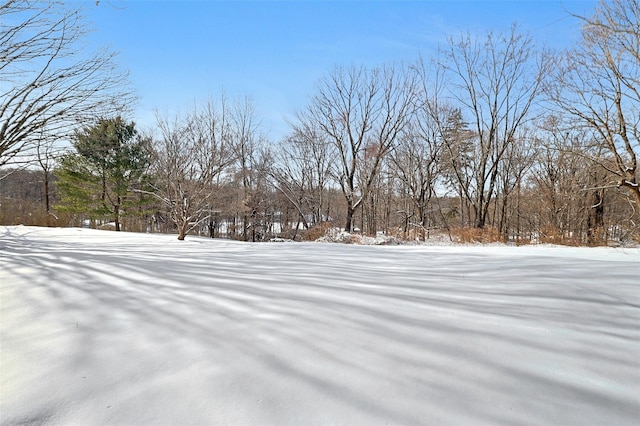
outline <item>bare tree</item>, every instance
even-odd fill
[[[57,140],[72,134],[74,129],[97,117],[116,115],[133,100],[126,83],[126,74],[117,70],[114,60],[115,54],[104,49],[90,55],[81,43],[88,30],[79,8],[70,8],[66,2],[54,1],[3,0],[0,7],[0,165],[25,161],[23,154],[34,154],[30,151],[41,141]]]
[[[153,166],[157,181],[151,194],[162,202],[171,220],[178,229],[178,240],[184,240],[187,234],[211,216],[215,193],[214,181],[235,159],[231,138],[229,116],[224,100],[219,108],[211,101],[183,117],[176,117],[172,120],[158,116],[157,120],[161,135],[160,140],[156,142]]]
[[[231,130],[230,136],[235,150],[235,159],[232,169],[234,176],[234,183],[237,189],[237,206],[235,222],[237,230],[241,229],[240,237],[246,241],[256,241],[263,233],[264,213],[270,201],[264,191],[267,184],[268,167],[272,162],[270,150],[266,147],[264,135],[260,131],[260,125],[254,103],[250,98],[246,97],[240,101],[236,102],[230,114]]]
[[[580,155],[590,152],[590,160],[610,173],[611,179],[608,185],[626,188],[636,206],[640,206],[640,173],[639,168],[640,148],[640,5],[637,0],[614,0],[601,2],[592,17],[583,17],[582,41],[576,48],[562,53],[557,57],[556,71],[553,75],[553,84],[549,86],[550,98],[564,111],[575,118],[573,125],[589,129],[593,135],[585,140]],[[593,150],[594,144],[604,149]],[[600,151],[603,155],[592,155]]]
[[[275,187],[289,202],[298,213],[299,221],[306,230],[313,224],[323,221],[327,216],[324,209],[326,205],[326,193],[335,157],[333,147],[324,134],[313,128],[305,127],[294,129],[293,133],[282,141],[279,146],[277,161],[271,172]]]
[[[316,95],[312,99],[306,110],[298,114],[301,129],[306,126],[319,129],[336,148],[338,159],[334,173],[342,191],[346,204],[346,215],[345,230],[351,231],[355,212],[367,198],[384,159],[394,147],[400,133],[406,125],[413,109],[416,94],[415,75],[403,69],[389,66],[369,70],[361,67],[335,68],[331,74],[319,82]]]
[[[514,135],[515,140],[507,149],[499,167],[499,177],[497,186],[498,194],[494,211],[494,217],[493,224],[497,223],[498,231],[506,241],[512,236],[519,240],[520,236],[519,220],[520,214],[519,208],[520,192],[524,178],[533,165],[536,148],[533,144],[533,130],[524,126]],[[511,207],[515,193],[515,209]]]
[[[473,154],[467,157],[468,163],[455,165],[459,170],[454,174],[473,210],[475,228],[483,228],[488,218],[491,203],[497,189],[500,166],[511,145],[515,143],[517,131],[528,120],[531,107],[541,91],[542,81],[546,68],[544,57],[536,52],[531,37],[519,34],[515,25],[505,34],[489,32],[483,40],[467,34],[457,39],[451,38],[442,64],[449,82],[450,93],[456,106],[460,106],[463,119],[468,120],[474,135]],[[445,145],[454,160],[459,147],[447,134],[447,126],[442,126]],[[461,173],[464,167],[471,173]]]
[[[64,148],[60,145],[58,140],[47,138],[44,134],[44,129],[42,129],[42,133],[38,139],[38,142],[35,147],[35,154],[34,154],[36,165],[42,170],[43,174],[42,182],[43,186],[44,204],[44,209],[46,216],[46,221],[47,227],[51,222],[51,218],[58,219],[56,215],[52,210],[51,196],[53,187],[52,183],[53,171],[57,161],[64,154]]]
[[[592,141],[593,132],[585,126],[575,126],[575,120],[559,115],[549,115],[539,122],[536,134],[536,156],[529,179],[534,208],[528,208],[534,219],[531,224],[534,232],[547,241],[562,243],[601,243],[608,238],[616,238],[620,240],[632,239],[638,225],[638,214],[634,210],[634,205],[625,200],[625,193],[608,188],[608,180],[610,176],[606,170],[594,164],[592,159],[602,157],[607,148]]]
[[[410,226],[418,228],[419,234],[423,239],[427,237],[426,231],[428,227],[427,217],[431,200],[435,195],[435,187],[439,172],[439,162],[441,151],[440,139],[437,127],[428,116],[423,116],[406,129],[403,133],[398,146],[392,153],[390,157],[393,172],[402,184],[402,194],[407,194],[410,198],[411,204],[410,208],[398,212],[403,218],[405,222],[403,226],[405,237]]]

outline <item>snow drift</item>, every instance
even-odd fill
[[[2,424],[214,424],[255,425],[372,424],[637,425],[640,420],[640,250],[611,248],[360,246],[312,243],[256,244],[194,238],[181,242],[168,235],[144,235],[80,229],[52,229],[28,227],[0,227],[0,372]]]

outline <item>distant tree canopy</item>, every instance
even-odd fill
[[[121,228],[121,216],[135,214],[135,210],[143,201],[142,196],[133,190],[144,189],[149,182],[148,170],[150,162],[149,141],[139,136],[133,122],[125,123],[120,116],[112,119],[102,119],[96,125],[84,128],[76,134],[73,143],[74,151],[62,157],[59,166],[55,171],[57,178],[57,185],[61,198],[60,210],[88,213],[92,218],[111,217],[118,232]]]

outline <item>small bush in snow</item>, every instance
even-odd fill
[[[343,231],[339,228],[330,228],[325,231],[324,236],[317,239],[316,241],[323,242],[340,243],[347,244],[354,243],[354,238],[350,233]]]
[[[325,236],[327,230],[332,228],[333,226],[332,222],[321,222],[311,227],[303,232],[301,237],[303,241],[315,241]]]
[[[398,245],[403,243],[401,241],[394,237],[384,235],[380,233],[375,237],[363,236],[365,235],[352,234],[344,231],[339,228],[331,228],[326,230],[325,235],[322,237],[317,239],[318,242],[324,242],[348,244],[371,245]]]

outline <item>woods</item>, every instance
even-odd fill
[[[10,1],[0,7],[3,14],[26,14],[24,24],[12,28],[3,22],[0,74],[12,84],[0,94],[0,165],[4,163],[0,188],[0,222],[5,224],[82,225],[98,226],[113,223],[116,230],[177,233],[180,240],[191,234],[259,241],[275,238],[314,239],[330,227],[374,236],[380,233],[406,240],[424,240],[437,233],[459,240],[537,242],[593,245],[640,240],[640,34],[638,1],[602,2],[591,16],[580,17],[583,24],[580,41],[570,49],[554,52],[537,45],[534,39],[514,24],[508,31],[451,35],[437,56],[406,63],[387,63],[372,67],[337,65],[318,81],[306,105],[299,108],[287,135],[280,140],[270,140],[250,99],[213,98],[189,111],[168,116],[157,114],[155,127],[141,130],[124,118],[130,97],[110,54],[96,56],[72,70],[56,64],[58,56],[71,54],[69,48],[84,32],[83,23],[67,13],[52,19],[53,2],[36,11],[31,3]],[[23,62],[41,70],[28,79],[17,75],[16,67]],[[66,142],[71,142],[64,155],[48,155]],[[47,44],[35,37],[33,28],[42,28]],[[36,166],[20,169],[22,160]]]

